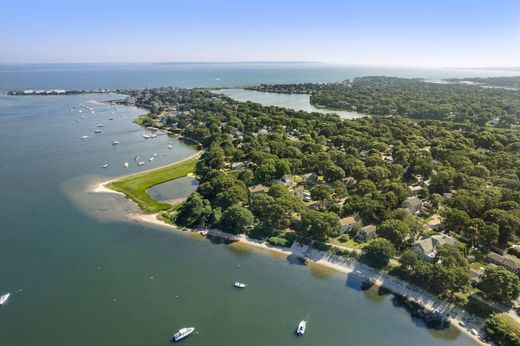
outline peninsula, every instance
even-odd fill
[[[222,236],[281,249],[294,249],[303,260],[341,264],[364,263],[370,283],[382,284],[398,293],[410,282],[406,296],[425,307],[433,308],[423,299],[444,301],[432,311],[436,325],[441,325],[456,315],[466,331],[505,345],[518,343],[520,335],[515,307],[520,293],[520,281],[517,274],[520,266],[517,238],[520,227],[520,199],[517,192],[520,133],[516,130],[516,120],[507,128],[474,122],[444,121],[432,119],[412,121],[400,115],[343,120],[332,114],[311,113],[236,101],[203,89],[158,88],[126,91],[131,103],[147,109],[149,113],[141,117],[141,122],[179,135],[203,146],[204,150],[194,169],[201,185],[183,203],[167,210],[142,197],[148,184],[140,185],[138,197],[121,188],[148,213],[163,210],[158,216],[165,222]],[[140,173],[139,179],[145,179],[146,174]]]

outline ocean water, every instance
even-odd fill
[[[181,327],[194,326],[198,332],[182,342],[187,345],[345,345],[351,346],[392,345],[473,345],[472,341],[453,328],[442,331],[429,330],[402,309],[393,305],[390,296],[373,291],[361,292],[359,278],[311,266],[302,266],[292,259],[254,250],[242,245],[227,245],[202,239],[187,232],[174,232],[139,222],[129,217],[134,208],[120,195],[90,193],[89,188],[101,181],[179,160],[193,154],[193,148],[165,135],[147,141],[142,136],[146,131],[131,122],[143,110],[122,106],[108,107],[99,101],[117,98],[114,94],[101,95],[0,97],[0,293],[12,292],[11,298],[0,310],[0,345],[168,345],[170,336]],[[59,87],[83,89],[106,85],[109,81],[122,87],[134,87],[141,83],[130,77],[126,83],[122,72],[117,69],[106,73],[119,76],[117,81],[89,69],[75,73],[68,71],[13,72],[9,83],[1,77],[2,89]],[[225,74],[200,71],[192,66],[196,78],[189,83],[186,75],[183,83],[193,85]],[[299,338],[294,335],[298,320],[308,320],[307,334]],[[156,159],[139,168],[135,163],[134,156],[147,159],[157,153]],[[237,290],[232,287],[234,280],[249,283],[248,289]],[[186,192],[176,190],[174,184],[166,199]],[[80,104],[93,108],[95,113],[79,112]],[[104,124],[101,135],[92,133],[100,123]],[[254,75],[258,72],[245,70],[244,74]],[[123,168],[122,162],[129,162],[129,168]],[[171,140],[175,149],[166,148]],[[140,71],[134,75],[145,76],[146,72]],[[242,80],[254,84],[253,79]]]
[[[372,67],[312,63],[198,63],[173,63],[171,64],[46,64],[0,65],[0,91],[15,89],[55,89],[136,88],[166,86],[189,87],[228,87],[253,85],[263,83],[272,83],[337,82],[356,77],[374,75],[380,75],[415,78],[438,79],[453,77],[497,76],[514,75],[515,71],[465,69],[428,69],[406,68]]]

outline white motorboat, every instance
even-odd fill
[[[243,283],[239,282],[234,282],[234,287],[241,288],[245,288],[247,285]]]
[[[97,124],[97,127],[104,127],[104,124],[100,123],[101,124]]]
[[[183,328],[178,331],[178,332],[174,334],[171,340],[174,342],[177,342],[183,339],[192,333],[195,329],[194,327],[186,327],[188,328]]]
[[[154,157],[150,157],[149,160],[149,161],[153,161],[154,159]]]
[[[306,321],[301,320],[296,330],[296,334],[299,335],[303,335],[305,333],[306,327]]]
[[[138,166],[144,165],[146,163],[144,162],[140,162],[139,161]]]
[[[173,147],[170,143],[170,145],[168,145],[168,149],[173,149]]]
[[[124,168],[128,168],[129,164],[128,162],[124,162],[123,165]]]
[[[157,157],[157,154],[155,153],[152,155],[155,157]]]
[[[143,134],[143,137],[146,139],[150,139],[151,137],[151,135],[147,134]]]
[[[101,132],[101,130],[98,129],[93,132],[96,134],[102,133]]]
[[[152,138],[156,138],[157,136],[157,134],[151,134],[150,137]]]
[[[139,156],[135,156],[134,160],[137,161],[140,157]]]
[[[81,139],[83,140],[88,138],[90,136],[86,135],[84,136],[82,136]]]
[[[6,303],[10,296],[10,293],[7,293],[1,296],[0,297],[0,305],[4,305],[2,304]]]
[[[116,145],[120,143],[119,141],[114,141],[113,140],[112,145]]]
[[[101,167],[103,168],[107,168],[108,166],[108,164],[106,163]]]

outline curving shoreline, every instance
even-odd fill
[[[409,299],[424,308],[431,311],[437,311],[457,329],[468,336],[478,345],[490,345],[471,333],[472,328],[477,329],[482,336],[482,322],[476,317],[451,304],[445,302],[424,291],[417,287],[402,280],[367,266],[357,261],[334,255],[294,243],[290,248],[275,247],[267,243],[250,238],[243,234],[237,235],[226,233],[216,229],[207,229],[203,230],[191,229],[188,231],[206,237],[214,237],[237,242],[245,246],[286,256],[295,256],[308,259],[311,264],[331,269],[346,275],[355,275],[363,279],[372,281],[376,286],[385,288],[394,294],[400,295]],[[140,211],[128,213],[128,218],[136,222],[156,226],[172,231],[186,233],[185,230],[161,220],[158,217],[159,213],[149,214]],[[114,181],[128,176],[122,176],[102,182],[89,188],[90,193],[110,193],[125,196],[128,203],[136,204],[123,193],[111,189],[106,186]],[[173,165],[169,164],[136,174],[141,174]],[[201,154],[201,151],[197,153],[174,164],[188,160]],[[459,326],[462,320],[467,327]]]

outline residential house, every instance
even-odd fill
[[[363,227],[362,227],[356,236],[356,241],[361,242],[366,242],[376,236],[376,226],[374,225],[368,225]]]
[[[392,156],[390,155],[382,155],[381,157],[384,162],[389,164],[393,164],[394,162],[394,160]]]
[[[313,183],[313,184],[317,183],[318,179],[318,175],[315,173],[308,173],[301,176],[303,181],[307,183]]]
[[[232,162],[230,166],[231,170],[241,170],[245,169],[246,165],[244,162]]]
[[[408,187],[412,194],[412,195],[416,196],[421,190],[422,192],[422,187],[419,185],[412,185]]]
[[[436,214],[431,217],[431,219],[427,222],[427,226],[433,230],[438,231],[440,231],[442,227],[442,220],[439,215]]]
[[[289,186],[293,184],[295,180],[295,179],[293,175],[287,175],[289,174],[285,175],[281,178],[282,185],[283,184]]]
[[[249,191],[251,195],[255,195],[261,193],[267,193],[269,189],[268,187],[261,184],[257,185],[256,185],[249,188]]]
[[[520,259],[515,256],[514,256],[507,254],[501,255],[494,252],[490,252],[486,257],[486,259],[490,262],[503,267],[512,272],[519,274],[520,272]]]
[[[414,214],[418,213],[421,209],[423,204],[422,200],[416,197],[407,197],[403,202],[401,206],[403,208],[409,211],[410,213]]]
[[[340,232],[343,233],[349,233],[357,222],[354,216],[348,216],[341,219],[340,220],[341,227]]]
[[[353,177],[349,176],[342,179],[346,186],[350,188],[354,186],[357,182],[357,180]]]
[[[414,251],[423,259],[429,262],[433,262],[435,257],[437,253],[437,247],[444,245],[448,245],[454,247],[458,247],[458,242],[454,239],[444,234],[437,234],[430,237],[424,238],[414,243],[413,246]]]

